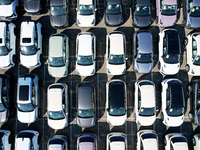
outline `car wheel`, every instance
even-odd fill
[[[185,66],[185,71],[188,72],[189,72],[190,68],[188,64]]]
[[[195,141],[194,137],[190,140],[192,140],[192,145],[195,146],[196,144],[196,139]]]
[[[184,43],[185,46],[187,46],[188,42],[188,38],[185,38]]]
[[[189,118],[192,122],[193,120],[193,114],[190,112],[188,115]]]

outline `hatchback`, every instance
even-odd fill
[[[18,0],[0,0],[0,17],[5,20],[13,20],[17,19],[18,16],[16,12],[16,8],[18,5]]]
[[[77,150],[96,150],[98,149],[97,144],[97,138],[95,134],[85,133],[81,134],[79,134],[77,138]]]

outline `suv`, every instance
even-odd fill
[[[153,124],[155,122],[156,118],[156,94],[155,85],[152,81],[146,80],[143,80],[135,82],[135,105],[136,123],[137,123],[143,126],[149,126]]]
[[[20,131],[15,137],[15,150],[39,150],[38,140],[39,132],[31,130],[22,130],[24,131]]]
[[[47,92],[47,112],[48,124],[51,128],[56,129],[62,129],[68,126],[68,114],[69,110],[68,93],[68,87],[66,84],[62,83],[54,83],[49,86]]]
[[[106,102],[107,118],[107,122],[112,125],[115,126],[119,126],[124,124],[127,118],[127,104],[126,87],[126,83],[121,80],[111,80],[106,83]]]
[[[115,31],[108,33],[108,35],[106,37],[106,48],[107,66],[107,70],[108,74],[115,75],[121,75],[125,73],[126,69],[126,38],[124,33],[120,31]]]
[[[0,0],[0,16],[2,19],[9,20],[13,20],[17,19],[18,16],[16,12],[16,8],[18,5],[18,0]]]
[[[9,144],[10,133],[11,135],[10,131],[6,130],[0,130],[0,142],[1,146],[0,144],[0,149],[5,150],[11,150],[11,144]]]
[[[96,0],[91,0],[87,1],[83,0],[77,0],[77,9],[76,7],[77,13],[77,24],[81,27],[90,27],[95,26],[96,20],[96,9],[97,11],[96,4]]]
[[[97,138],[95,134],[85,133],[81,134],[79,134],[77,138],[77,150],[97,150]]]
[[[90,82],[83,82],[79,84],[77,90],[77,117],[76,115],[77,124],[81,127],[91,127],[95,125],[95,117],[96,109],[95,107],[96,103],[94,87]]]
[[[160,72],[162,74],[169,75],[173,75],[179,72],[180,64],[180,55],[181,51],[180,44],[180,38],[178,33],[177,30],[168,28],[169,29],[165,29],[159,33],[159,54]]]
[[[52,34],[49,40],[49,50],[48,67],[48,71],[51,76],[56,77],[63,77],[68,75],[69,56],[69,40],[68,36],[67,36],[63,34]]]
[[[82,32],[78,34],[76,40],[76,70],[77,74],[81,75],[82,76],[91,76],[95,74],[96,58],[96,38],[94,34],[90,32]]]
[[[56,135],[54,136],[48,140],[47,146],[48,150],[68,150],[68,145],[69,147],[68,142],[68,140],[66,136],[60,135]]]
[[[20,40],[20,63],[24,66],[28,68],[35,68],[40,67],[41,64],[40,59],[42,52],[42,24],[38,22],[30,21],[26,21],[21,23]]]
[[[0,22],[0,68],[3,69],[8,69],[12,67],[14,67],[14,56],[16,53],[16,37],[15,32],[16,26],[12,23]]]
[[[42,9],[42,0],[24,0],[24,7],[25,11],[29,14],[34,15],[40,14],[40,13]]]
[[[163,123],[168,126],[172,127],[176,127],[181,125],[183,123],[184,119],[185,101],[184,97],[183,86],[181,81],[177,79],[166,79],[161,82],[162,88],[161,98],[162,104],[162,111]]]
[[[35,122],[38,117],[39,98],[39,88],[38,84],[39,80],[37,75],[33,74],[25,74],[27,75],[23,75],[18,78],[17,97],[17,117],[20,122],[25,123],[31,123]]]

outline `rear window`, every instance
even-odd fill
[[[125,142],[125,138],[120,136],[115,136],[110,138],[110,142]]]
[[[81,142],[79,143],[84,142],[90,142],[94,143],[94,141],[95,139],[91,137],[82,137],[82,139],[81,137],[79,141]]]
[[[20,85],[19,92],[19,100],[24,101],[28,100],[29,98],[29,86],[25,85],[21,86]]]
[[[24,43],[31,43],[31,38],[23,38],[22,41]]]

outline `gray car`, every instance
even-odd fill
[[[76,118],[77,120],[77,124],[81,127],[91,127],[95,125],[95,103],[96,105],[95,93],[94,86],[89,82],[83,82],[79,84],[77,88],[77,114]]]
[[[42,9],[42,0],[24,0],[24,8],[27,13],[32,15],[36,15],[39,14]]]
[[[200,1],[198,0],[184,0],[183,3],[183,7],[184,5],[183,10],[184,18],[186,21],[185,27],[190,28],[199,28],[200,26]]]
[[[133,38],[133,43],[134,63],[134,68],[135,72],[139,73],[143,73],[143,74],[151,72],[151,71],[153,67],[153,50],[152,39],[152,35],[149,31],[145,30],[138,30],[138,31],[134,33]]]

